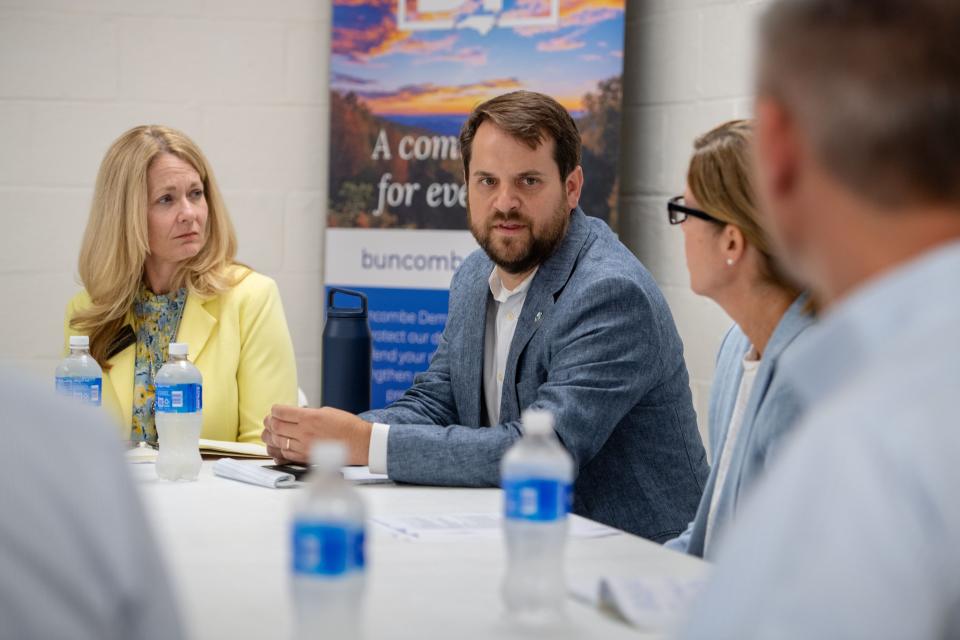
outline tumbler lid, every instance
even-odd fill
[[[327,301],[326,317],[351,318],[365,319],[368,315],[368,303],[366,295],[360,292],[341,288],[332,287],[328,290]],[[360,306],[342,307],[338,307],[334,306],[334,298],[335,294],[339,294],[354,297],[360,300]]]

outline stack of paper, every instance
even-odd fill
[[[378,474],[370,472],[369,466],[347,466],[340,469],[344,478],[354,484],[384,484],[392,482],[386,474]]]
[[[460,539],[466,537],[497,537],[502,535],[502,515],[498,513],[462,513],[430,516],[416,515],[398,515],[373,517],[371,521],[401,537],[413,540],[427,540]],[[623,532],[613,528],[572,514],[570,518],[570,536],[577,538],[592,538],[618,535]]]
[[[611,610],[632,625],[647,631],[665,631],[671,628],[687,610],[705,582],[704,578],[685,579],[674,577],[608,577],[586,582],[575,582],[568,585],[571,595],[590,604]]]

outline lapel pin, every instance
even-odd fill
[[[535,322],[539,322],[541,319],[543,314],[541,313],[543,312],[537,312],[536,316],[535,317]]]

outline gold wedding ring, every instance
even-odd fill
[[[286,445],[284,448],[289,451],[290,449],[290,442],[291,440],[288,436],[286,440]]]

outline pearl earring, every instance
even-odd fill
[[[731,266],[734,264],[734,260],[731,258],[727,258],[726,260],[726,264],[729,266]]]

